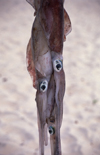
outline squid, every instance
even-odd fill
[[[49,131],[50,135],[51,155],[62,155],[61,146],[60,130],[62,122],[63,114],[63,101],[65,90],[65,76],[63,68],[63,43],[66,39],[66,37],[71,31],[71,22],[69,17],[66,11],[63,6],[63,0],[27,0],[27,1],[35,10],[35,19],[33,23],[31,34],[27,47],[26,60],[27,58],[27,69],[32,79],[33,85],[33,87],[37,90],[36,95],[37,113],[38,123],[39,137],[39,141],[40,155],[44,155],[44,145],[48,145],[48,133]]]

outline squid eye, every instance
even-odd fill
[[[49,130],[50,135],[53,135],[55,133],[55,129],[51,126],[50,125]]]
[[[62,61],[60,60],[54,60],[53,64],[54,66],[54,70],[57,70],[55,71],[60,72],[62,68]]]
[[[48,83],[45,79],[44,81],[40,83],[40,89],[43,93],[44,92],[47,90],[48,86]]]

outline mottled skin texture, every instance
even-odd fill
[[[51,150],[51,154],[54,155],[61,155],[61,148],[60,133],[60,129],[62,121],[63,113],[63,99],[65,91],[65,77],[63,69],[63,59],[62,55],[63,47],[63,42],[66,38],[66,36],[71,30],[71,23],[68,15],[66,11],[64,10],[63,5],[63,1],[61,0],[43,0],[39,1],[33,0],[27,0],[35,9],[35,13],[36,17],[34,22],[33,24],[31,38],[28,44],[27,49],[27,61],[28,65],[27,68],[32,78],[33,82],[33,87],[37,89],[36,98],[37,107],[38,121],[39,135],[40,155],[44,155],[44,144],[47,145],[47,128],[53,127],[55,131],[52,135],[50,135]],[[46,86],[48,87],[44,87],[43,83],[46,81]]]
[[[46,35],[47,40],[48,44],[49,47],[51,51],[56,51],[54,52],[60,53],[62,52],[63,44],[63,38],[64,30],[63,32],[64,24],[64,16],[63,5],[63,1],[55,0],[44,0],[42,3],[39,13],[40,19],[40,21]]]

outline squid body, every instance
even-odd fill
[[[51,154],[54,155],[60,155],[62,154],[61,149],[60,130],[62,122],[63,112],[63,99],[65,91],[65,76],[63,68],[63,43],[66,39],[66,36],[70,33],[71,29],[71,24],[70,19],[67,13],[63,7],[63,0],[27,0],[28,4],[29,2],[35,10],[34,16],[35,14],[35,19],[32,27],[31,36],[27,48],[27,68],[31,77],[32,77],[33,85],[34,88],[37,89],[36,96],[37,112],[38,118],[39,140],[40,155],[44,155],[44,145],[48,145],[48,137],[47,132],[48,130],[50,134]]]

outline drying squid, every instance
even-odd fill
[[[32,27],[31,36],[27,48],[27,68],[31,77],[32,77],[33,85],[34,88],[37,89],[36,96],[37,109],[38,121],[39,137],[39,141],[40,155],[44,155],[44,145],[48,145],[48,135],[47,131],[49,131],[50,135],[51,153],[51,155],[60,155],[62,154],[61,149],[60,130],[62,122],[63,112],[63,99],[65,91],[65,76],[63,68],[63,42],[66,40],[66,36],[71,32],[71,24],[70,19],[67,13],[63,7],[63,0],[27,0],[27,2],[31,4],[35,10],[35,19]]]

